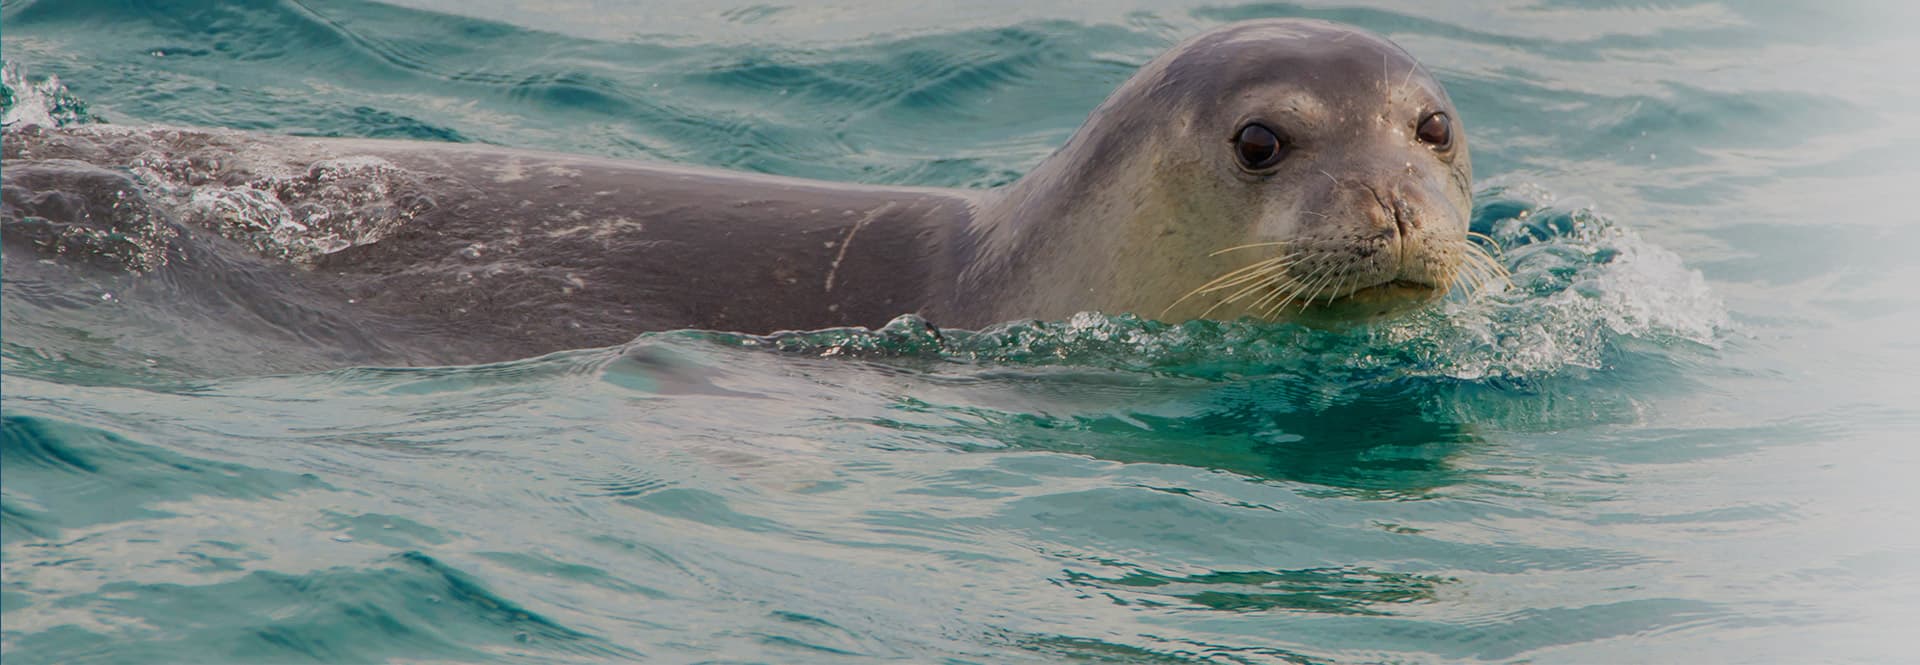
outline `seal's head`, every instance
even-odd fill
[[[1178,321],[1196,318],[1356,318],[1392,313],[1430,300],[1458,287],[1500,277],[1505,271],[1468,235],[1471,169],[1466,134],[1448,95],[1423,66],[1392,42],[1355,28],[1320,21],[1274,20],[1233,24],[1196,36],[1148,64],[1105,102],[1065,147],[1008,190],[1003,207],[1022,211],[1002,221],[986,216],[982,237],[1010,239],[1033,281],[1018,289],[1026,315],[1053,316],[1091,308]]]

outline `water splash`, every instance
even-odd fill
[[[14,62],[0,63],[0,124],[9,129],[28,126],[61,127],[80,124],[105,123],[104,119],[92,113],[87,104],[71,94],[55,75],[35,80]]]
[[[40,188],[102,210],[87,223],[105,229],[126,225],[124,218],[137,212],[143,219],[158,214],[168,223],[190,228],[203,228],[243,244],[264,257],[308,264],[327,254],[372,242],[436,206],[420,175],[373,156],[354,156],[308,162],[298,154],[297,138],[283,143],[255,140],[245,134],[223,130],[183,130],[100,125],[62,129],[31,123],[6,129],[8,155],[30,155],[42,161],[66,159],[95,160],[88,155],[112,155],[111,162],[127,164],[126,169],[102,169],[90,187],[54,180]],[[152,241],[139,248],[144,253],[164,253],[162,242],[172,237],[147,234]],[[42,170],[78,169],[61,166]]]
[[[153,153],[138,161],[132,171],[151,191],[165,193],[173,199],[171,207],[182,221],[213,230],[230,239],[241,241],[262,255],[307,264],[324,255],[376,241],[432,206],[432,200],[420,192],[414,174],[375,157],[354,157],[314,162],[303,174],[243,174],[251,177],[237,184],[219,184],[217,180],[232,180],[237,175],[233,169],[223,170],[219,158],[211,154],[184,156]]]

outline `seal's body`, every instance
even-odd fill
[[[139,272],[205,269],[214,254],[231,263],[237,240],[262,262],[278,262],[288,301],[311,302],[329,321],[422,351],[404,356],[444,361],[492,360],[624,341],[647,329],[698,328],[750,332],[880,324],[902,313],[919,313],[938,325],[971,328],[1017,318],[1062,318],[1087,309],[1169,319],[1379,314],[1422,302],[1498,269],[1467,239],[1470,169],[1463,131],[1443,90],[1410,56],[1383,39],[1344,26],[1308,21],[1260,21],[1227,26],[1191,39],[1146,66],[1099,108],[1069,143],[1021,180],[993,192],[863,186],[456,144],[278,137],[214,130],[87,128],[11,130],[5,137],[7,246],[47,253],[122,252],[120,267]],[[111,237],[151,240],[147,250],[95,246]]]

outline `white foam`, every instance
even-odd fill
[[[13,94],[12,104],[0,117],[0,123],[9,128],[35,126],[56,127],[64,124],[57,116],[58,108],[72,98],[56,76],[51,76],[39,81],[30,81],[23,70],[13,62],[6,62],[0,69],[0,80]]]

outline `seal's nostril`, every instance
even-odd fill
[[[1381,214],[1379,221],[1384,222],[1391,221],[1391,225],[1381,224],[1381,237],[1390,241],[1400,236],[1405,236],[1409,232],[1411,215],[1404,202],[1396,197],[1381,194],[1381,191],[1363,183],[1361,187],[1373,196]]]

